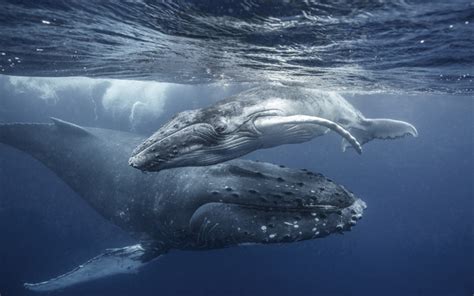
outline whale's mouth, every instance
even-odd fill
[[[222,204],[227,204],[234,205],[240,207],[244,209],[248,209],[260,211],[265,212],[289,212],[287,213],[296,212],[296,213],[301,212],[303,213],[308,212],[312,213],[314,212],[322,214],[327,213],[340,212],[342,208],[332,205],[305,205],[300,207],[294,206],[288,206],[275,204],[273,205],[251,204],[240,203],[232,202],[231,203],[219,202]]]

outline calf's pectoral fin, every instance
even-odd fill
[[[351,133],[356,137],[360,144],[364,144],[374,139],[393,139],[403,137],[406,135],[410,135],[414,137],[418,137],[418,133],[415,127],[411,124],[403,121],[388,119],[364,119],[360,126],[350,128]],[[350,145],[344,138],[342,142],[342,148],[344,152]]]
[[[340,135],[360,154],[362,151],[362,147],[354,136],[348,131],[338,124],[332,121],[322,118],[314,116],[300,115],[293,115],[289,116],[265,116],[257,118],[254,123],[256,128],[261,131],[263,131],[266,129],[285,124],[313,124],[323,126],[328,128],[334,131]]]
[[[35,283],[25,283],[24,286],[29,290],[45,292],[61,289],[78,284],[106,277],[118,274],[133,273],[154,259],[160,256],[163,252],[156,251],[155,249],[148,249],[139,244],[121,248],[107,249],[105,253],[99,255],[93,258],[69,272],[52,279],[43,282]]]

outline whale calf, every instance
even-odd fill
[[[181,112],[177,115],[134,150],[129,160],[131,166],[144,171],[158,171],[174,167],[211,165],[242,156],[258,149],[273,147],[284,144],[305,142],[333,130],[343,137],[343,150],[350,146],[361,152],[361,145],[373,139],[388,139],[397,138],[407,135],[417,136],[418,132],[414,126],[406,122],[389,119],[367,119],[340,95],[333,93],[326,93],[312,89],[272,85],[250,89],[206,108]]]
[[[66,273],[47,281],[24,285],[28,289],[36,291],[51,291],[116,274],[133,272],[171,250],[201,250],[221,248],[251,243],[263,244],[284,243],[325,237],[330,234],[350,230],[362,216],[365,203],[343,187],[320,174],[304,170],[290,169],[271,164],[242,160],[235,160],[210,166],[169,169],[156,174],[145,174],[128,166],[127,159],[134,147],[145,139],[140,136],[124,132],[95,128],[87,128],[57,119],[50,123],[26,124],[22,123],[0,124],[0,142],[18,149],[31,155],[50,169],[105,218],[137,238],[137,244],[122,248],[110,249]]]

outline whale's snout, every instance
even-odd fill
[[[128,161],[128,165],[134,168],[139,169],[143,168],[144,167],[146,163],[145,158],[137,156],[131,156]]]
[[[166,163],[166,160],[160,157],[158,153],[148,150],[157,150],[152,147],[130,157],[128,161],[129,166],[144,171],[158,171],[164,168]]]

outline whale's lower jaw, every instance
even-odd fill
[[[362,217],[366,204],[360,199],[355,199],[351,205],[337,210],[323,210],[314,208],[312,211],[306,208],[299,210],[295,209],[252,207],[245,205],[218,203],[209,203],[202,206],[196,211],[190,221],[191,232],[196,243],[195,248],[202,249],[221,248],[243,244],[263,244],[286,243],[325,237],[333,233],[341,233],[351,230]]]

